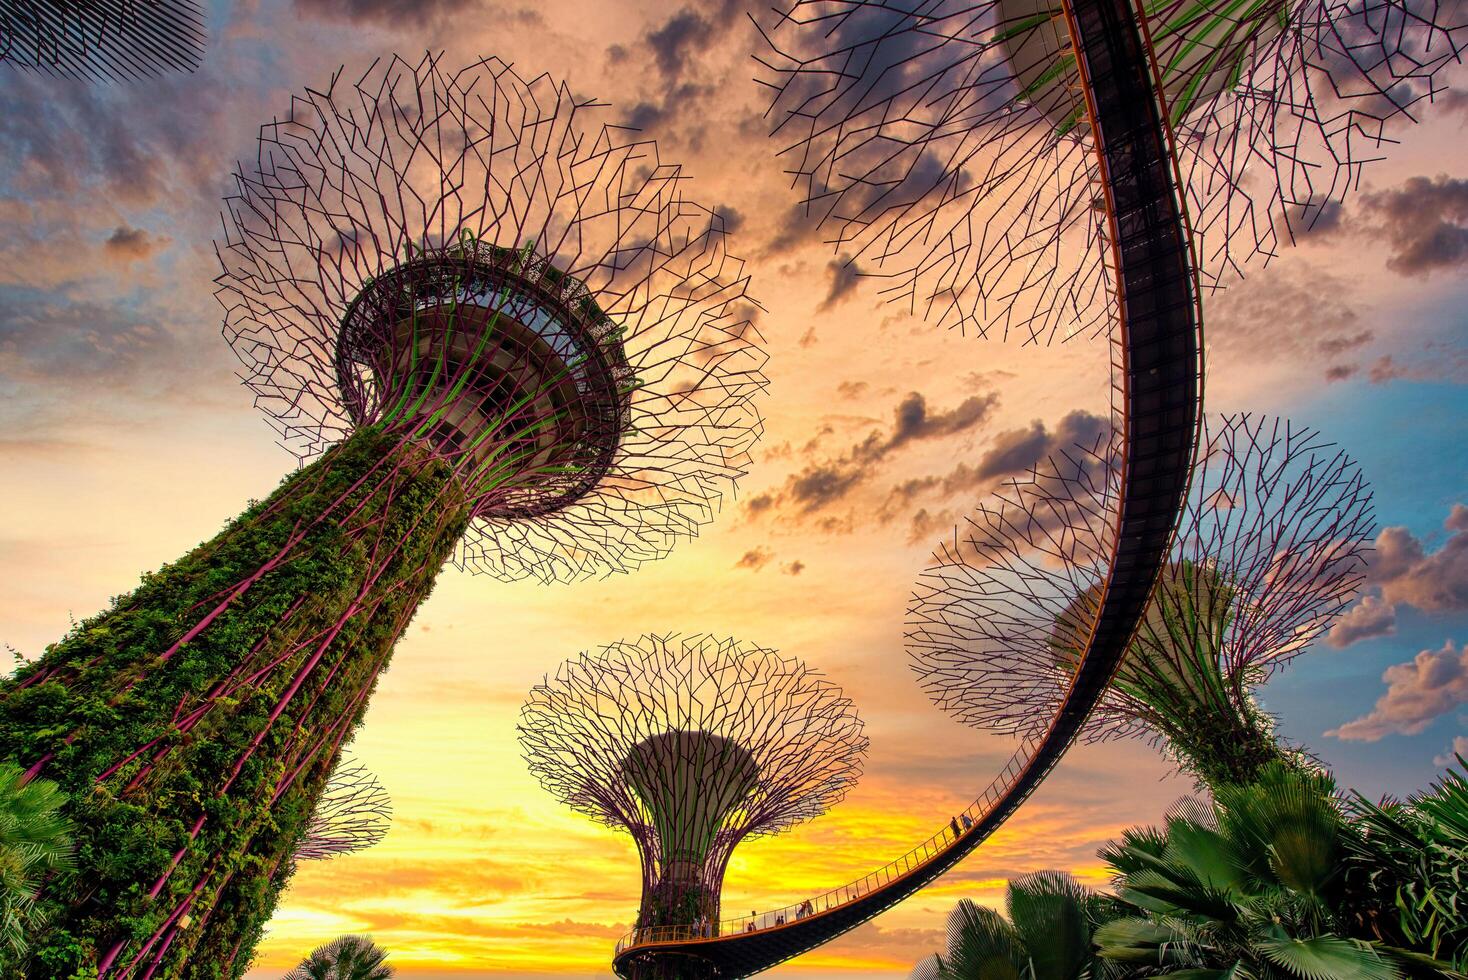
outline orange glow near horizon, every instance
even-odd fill
[[[775,648],[818,669],[852,696],[871,742],[864,780],[831,812],[780,836],[741,844],[725,877],[725,914],[779,908],[861,877],[935,833],[981,792],[1009,757],[1011,741],[964,729],[935,709],[915,683],[902,648],[908,591],[931,550],[989,490],[945,477],[1030,433],[1051,434],[1071,411],[1107,414],[1110,392],[1108,345],[1082,338],[1044,350],[938,330],[882,296],[880,278],[837,293],[840,253],[798,225],[796,196],[769,141],[749,58],[756,39],[740,8],[679,64],[679,87],[663,78],[652,36],[682,14],[728,7],[547,0],[532,7],[439,0],[428,3],[249,0],[215,5],[210,52],[182,124],[168,98],[130,108],[157,114],[146,160],[68,186],[29,147],[4,178],[36,201],[0,195],[0,285],[71,297],[71,318],[37,300],[29,334],[0,314],[0,412],[14,413],[0,437],[0,640],[34,656],[149,570],[178,557],[272,488],[292,467],[236,380],[212,293],[218,198],[234,160],[253,157],[256,126],[289,108],[291,91],[324,86],[339,63],[349,78],[385,52],[444,51],[449,63],[500,54],[527,77],[545,71],[609,105],[597,121],[645,120],[666,162],[683,164],[689,198],[738,214],[729,250],[746,258],[769,360],[764,436],[746,480],[703,533],[636,573],[569,585],[504,584],[447,569],[408,629],[348,753],[379,777],[393,799],[394,823],[384,842],[359,854],[302,865],[281,899],[250,976],[274,980],[316,946],[345,933],[371,933],[404,979],[504,976],[609,977],[613,944],[630,927],[640,893],[636,853],[628,837],[560,807],[526,772],[516,741],[516,715],[527,690],[577,651],[652,631],[709,632]],[[1387,275],[1384,254],[1350,238],[1311,238],[1218,299],[1209,328],[1209,410],[1287,413],[1316,392],[1339,347],[1365,377],[1373,356],[1408,347],[1428,360],[1455,283]],[[933,886],[848,935],[773,971],[771,977],[905,976],[918,958],[942,949],[946,916],[960,897],[1002,908],[1005,881],[1022,872],[1060,868],[1099,888],[1107,879],[1096,849],[1127,827],[1158,821],[1171,801],[1192,790],[1148,745],[1135,741],[1076,747],[998,834]],[[969,427],[904,442],[859,472],[841,499],[813,506],[789,492],[792,479],[893,431],[898,407],[916,396],[933,415],[985,398],[987,411]],[[1420,128],[1371,178],[1384,183],[1460,166],[1460,130]],[[1380,693],[1380,666],[1353,677],[1334,651],[1318,651],[1339,725]],[[1342,296],[1354,303],[1330,334],[1305,332],[1298,322]],[[102,245],[126,227],[147,229],[154,250],[119,255]],[[374,20],[310,13],[331,6],[387,10]],[[143,310],[114,331],[99,325],[102,311]],[[1323,756],[1354,749],[1310,733]],[[1388,318],[1392,309],[1418,310],[1427,326]],[[1351,451],[1349,419],[1327,435]],[[86,104],[99,129],[110,104]],[[657,116],[672,92],[688,105]],[[81,154],[58,134],[54,154]],[[1276,313],[1277,293],[1296,300]]]

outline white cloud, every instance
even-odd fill
[[[1370,713],[1324,733],[1341,739],[1374,742],[1389,734],[1419,735],[1436,718],[1468,701],[1468,646],[1458,649],[1449,639],[1440,650],[1421,650],[1412,661],[1389,666],[1382,676],[1388,687]]]
[[[1456,756],[1462,756],[1468,759],[1468,736],[1455,736],[1449,750],[1442,755],[1434,757],[1433,761],[1434,765],[1443,766],[1455,765],[1457,761]]]

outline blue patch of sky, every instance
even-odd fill
[[[1318,642],[1259,692],[1265,708],[1280,719],[1279,731],[1294,744],[1310,749],[1333,769],[1342,786],[1358,789],[1372,797],[1387,793],[1402,795],[1424,787],[1441,770],[1432,760],[1446,753],[1455,735],[1464,735],[1468,706],[1440,715],[1419,735],[1389,734],[1374,742],[1350,741],[1324,736],[1324,732],[1368,713],[1385,689],[1381,676],[1386,667],[1411,660],[1422,649],[1440,650],[1445,640],[1468,641],[1468,614],[1429,615],[1398,606],[1397,633],[1360,642],[1341,651]]]
[[[1342,784],[1373,795],[1408,792],[1425,787],[1439,768],[1431,761],[1445,752],[1455,735],[1465,734],[1465,709],[1440,716],[1419,736],[1389,735],[1374,743],[1346,741],[1324,736],[1325,731],[1368,713],[1385,688],[1380,675],[1390,665],[1409,661],[1422,649],[1440,649],[1446,639],[1468,643],[1468,613],[1426,614],[1398,604],[1396,634],[1361,642],[1340,651],[1319,642],[1265,686],[1260,695],[1267,709],[1279,717],[1284,736],[1311,749],[1332,766]],[[1317,427],[1358,459],[1374,489],[1378,525],[1405,525],[1433,551],[1447,535],[1442,526],[1453,502],[1468,502],[1468,385],[1398,381],[1377,385],[1355,380],[1319,388],[1289,407],[1290,418]]]
[[[1290,412],[1291,418],[1315,426],[1362,463],[1364,475],[1374,488],[1376,512],[1380,525],[1405,525],[1419,536],[1440,531],[1451,504],[1468,500],[1468,385],[1395,381],[1381,385],[1353,381],[1327,387],[1317,397],[1298,404]]]

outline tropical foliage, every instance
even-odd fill
[[[1355,914],[1358,928],[1386,942],[1409,947],[1453,963],[1457,972],[1468,972],[1468,782],[1463,773],[1450,769],[1425,793],[1414,795],[1407,802],[1389,801],[1374,804],[1357,794],[1346,803],[1359,832],[1347,840],[1347,884],[1360,898]],[[1468,771],[1468,761],[1459,755],[1458,764]]]
[[[921,961],[912,973],[913,980],[1079,980],[1125,975],[1098,955],[1093,945],[1093,932],[1098,925],[1116,916],[1122,910],[1114,900],[1081,887],[1070,875],[1054,871],[1041,871],[1017,878],[1008,885],[1006,900],[1007,919],[991,910],[967,900],[960,901],[948,920],[948,950]]]
[[[1363,869],[1379,859],[1337,795],[1330,776],[1275,764],[1248,786],[1216,786],[1212,806],[1186,799],[1171,810],[1163,828],[1132,829],[1100,853],[1116,872],[1117,897],[1138,911],[1100,926],[1095,935],[1102,956],[1125,965],[1136,976],[1276,980],[1384,980],[1412,976],[1442,976],[1451,967],[1415,942],[1404,947],[1360,931],[1363,896],[1353,889],[1350,861],[1358,861],[1356,878],[1373,876]]]
[[[35,901],[43,876],[47,873],[68,867],[73,863],[72,823],[60,812],[66,800],[55,783],[41,778],[26,782],[23,770],[15,764],[0,763],[0,969],[7,975],[18,971],[26,956],[30,938],[44,923],[45,910]]]
[[[395,970],[385,962],[389,952],[373,943],[369,937],[348,935],[341,937],[316,949],[295,969],[285,976],[284,980],[387,980],[395,975]]]
[[[1100,852],[1114,873],[1114,896],[1088,891],[1060,872],[1043,872],[1014,879],[1008,892],[1008,919],[966,900],[949,916],[949,950],[918,963],[913,980],[1102,980],[1111,977],[1168,977],[1177,980],[1392,980],[1462,978],[1468,970],[1468,776],[1451,769],[1427,791],[1403,801],[1370,802],[1358,794],[1342,798],[1328,773],[1277,763],[1265,766],[1252,784],[1216,786],[1212,802],[1186,798],[1171,808],[1162,827],[1133,828]]]

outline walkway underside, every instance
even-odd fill
[[[997,829],[1042,781],[1070,745],[1104,691],[1136,629],[1166,555],[1187,488],[1199,411],[1201,326],[1186,229],[1167,132],[1143,35],[1129,0],[1072,0],[1068,11],[1091,108],[1094,135],[1109,208],[1118,298],[1118,335],[1121,354],[1122,464],[1114,557],[1094,631],[1070,691],[1046,736],[1001,774],[999,790],[986,799],[973,827],[960,835],[937,838],[939,845],[922,849],[815,903],[804,915],[781,915],[749,931],[709,938],[640,933],[623,942],[613,963],[619,977],[629,977],[636,963],[671,954],[703,961],[718,978],[746,978],[826,943],[901,902],[954,866]]]

